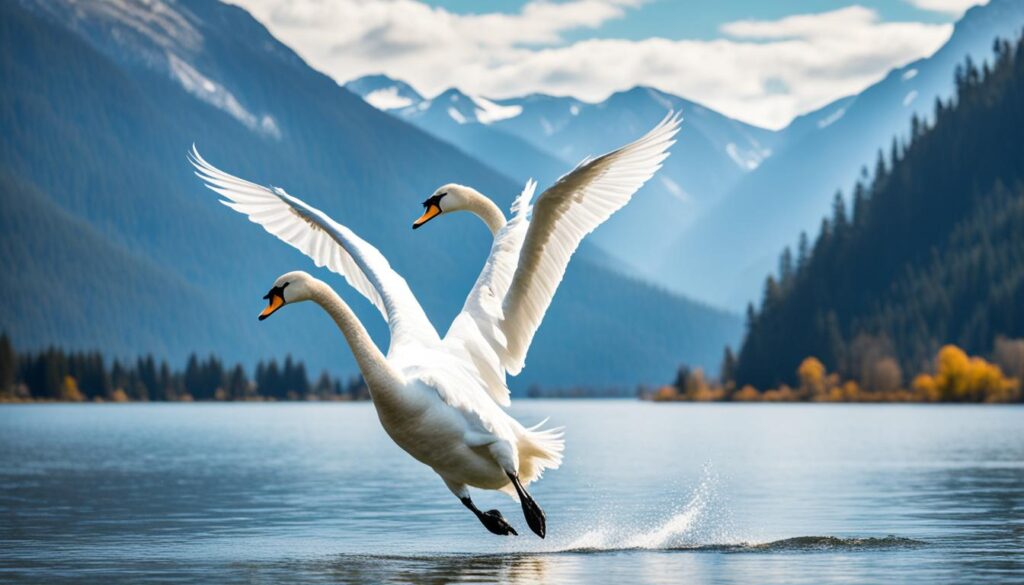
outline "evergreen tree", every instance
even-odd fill
[[[834,230],[837,235],[841,235],[847,226],[848,222],[847,218],[846,205],[841,191],[837,191],[833,198],[832,225]]]
[[[865,221],[864,217],[866,206],[866,200],[867,196],[865,187],[859,180],[855,185],[853,195],[852,224],[856,227]]]
[[[9,338],[5,332],[0,338],[0,396],[12,395],[14,391],[14,386],[17,376],[17,357]]]
[[[735,377],[737,361],[731,347],[727,346],[726,345],[721,366],[720,376],[720,380],[723,385],[735,382]]]
[[[176,400],[178,396],[169,366],[167,362],[163,361],[160,366],[158,377],[158,391],[162,400]]]
[[[785,288],[789,286],[794,276],[794,267],[792,254],[789,247],[787,246],[780,255],[778,271],[779,273],[779,281],[782,287]]]
[[[745,330],[749,333],[755,325],[757,315],[754,307],[753,303],[748,303],[745,314]]]
[[[329,399],[335,397],[340,393],[335,390],[335,385],[327,371],[323,371],[317,380],[313,387],[313,393],[321,399]]]
[[[887,173],[886,163],[882,149],[879,148],[876,162],[874,175],[873,179],[877,185],[885,180]]]
[[[196,354],[192,353],[188,358],[183,378],[183,384],[186,393],[191,394],[194,398],[198,398],[196,395],[197,388],[201,386],[202,375],[199,360]]]
[[[802,231],[800,234],[797,252],[797,271],[799,272],[803,270],[807,262],[809,254],[809,248],[808,237],[806,231]]]
[[[140,386],[140,391],[144,392],[147,400],[158,399],[162,398],[161,394],[159,390],[158,375],[155,361],[152,354],[138,360],[136,365]]]
[[[248,391],[249,383],[244,370],[241,364],[237,364],[232,370],[228,377],[226,388],[227,399],[238,401],[245,400],[248,396]]]
[[[106,398],[110,398],[118,391],[127,392],[129,387],[128,373],[126,369],[119,360],[115,359],[112,364],[110,377],[111,381],[110,389],[110,393]]]

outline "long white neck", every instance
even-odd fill
[[[382,394],[395,392],[404,385],[403,377],[397,372],[372,340],[365,328],[350,308],[330,286],[318,280],[310,286],[310,298],[324,309],[332,318],[347,340],[355,359],[372,395],[376,399]]]
[[[467,188],[467,203],[466,210],[473,213],[483,220],[494,236],[506,223],[506,219],[500,208],[487,197],[473,189]]]

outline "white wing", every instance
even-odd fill
[[[506,339],[500,329],[501,303],[509,289],[529,224],[527,217],[536,185],[536,181],[530,180],[512,205],[512,217],[496,235],[488,258],[460,313],[454,320],[445,337],[446,342],[451,341],[461,345],[478,371],[489,394],[500,405],[506,406],[510,404],[509,391],[506,384],[501,356],[505,351]]]
[[[564,275],[568,262],[583,238],[626,204],[643,185],[661,167],[679,127],[681,117],[670,112],[655,128],[634,142],[602,156],[583,162],[542,194],[534,205],[529,227],[522,245],[514,275],[503,301],[500,328],[505,338],[504,351],[499,354],[504,368],[514,376],[522,370],[528,349],[558,286]]]
[[[422,345],[439,344],[439,337],[403,278],[394,271],[381,253],[346,227],[332,220],[326,214],[277,188],[264,187],[223,172],[204,160],[193,145],[189,159],[196,169],[196,173],[209,188],[225,198],[223,204],[248,216],[250,220],[311,258],[317,266],[324,266],[346,278],[347,282],[375,305],[388,322],[391,335],[391,352],[401,345],[412,342]]]

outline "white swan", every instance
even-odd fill
[[[494,204],[472,189],[451,184],[439,190],[424,204],[427,209],[414,228],[442,213],[465,208],[478,214],[496,235],[490,256],[465,305],[443,340],[439,337],[408,286],[378,250],[318,210],[279,189],[260,186],[218,170],[203,159],[193,145],[189,158],[203,182],[224,198],[223,203],[309,256],[315,263],[340,274],[379,309],[389,325],[391,337],[387,356],[382,354],[352,311],[329,286],[301,270],[280,276],[265,297],[269,306],[259,315],[261,321],[291,302],[314,301],[332,317],[348,342],[369,389],[382,426],[398,446],[437,472],[454,495],[495,535],[518,534],[498,510],[480,511],[471,500],[468,486],[502,491],[520,500],[528,526],[542,539],[546,532],[546,516],[525,488],[546,470],[560,466],[564,444],[561,429],[526,428],[500,408],[509,403],[505,373],[519,373],[529,344],[579,241],[625,203],[659,167],[678,127],[678,117],[670,116],[640,140],[604,156],[584,162],[539,197],[531,223],[527,218],[535,184],[531,181],[513,206],[514,218],[507,222]]]
[[[493,398],[502,405],[510,404],[504,373],[517,375],[524,366],[527,350],[563,276],[570,258],[584,238],[623,206],[661,166],[679,128],[681,116],[670,111],[657,126],[636,141],[599,157],[586,159],[544,192],[531,207],[535,183],[530,181],[511,207],[512,219],[507,222],[499,208],[488,198],[472,188],[456,184],[447,184],[437,189],[423,204],[425,211],[413,224],[413,230],[444,213],[467,210],[481,218],[495,236],[490,255],[463,308],[446,334],[445,341],[457,341],[471,351]]]

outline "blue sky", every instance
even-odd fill
[[[915,21],[931,23],[952,23],[958,18],[955,13],[921,9],[908,2],[897,0],[862,0],[846,3],[829,0],[654,0],[631,12],[625,18],[608,23],[595,31],[576,31],[567,35],[569,41],[592,37],[639,39],[656,36],[674,39],[687,38],[709,40],[719,36],[719,27],[726,22],[748,19],[773,20],[794,14],[824,12],[843,6],[855,4],[876,10],[885,21]],[[454,13],[462,14],[479,13],[483,7],[489,12],[513,13],[521,9],[528,0],[508,0],[482,3],[478,0],[425,0],[427,4],[444,8]]]
[[[364,74],[383,73],[410,83],[428,98],[452,86],[472,94],[500,98],[540,92],[597,101],[637,85],[647,85],[697,101],[738,119],[770,128],[781,128],[794,117],[861,90],[895,68],[931,54],[947,40],[963,10],[984,0],[622,0],[513,0],[505,2],[458,0],[231,0],[243,6],[314,66],[342,83]]]

